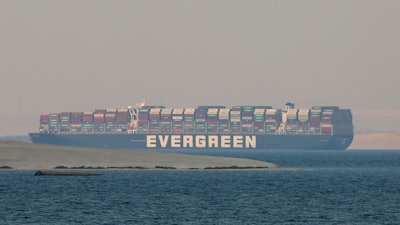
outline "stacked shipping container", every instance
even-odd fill
[[[241,129],[242,129],[241,132],[246,133],[252,133],[253,131],[253,119],[255,106],[242,106],[240,107],[241,111],[242,120]]]
[[[117,110],[116,119],[116,126],[117,132],[121,132],[122,133],[127,132],[128,126],[127,128],[129,119],[128,121],[129,114],[127,109],[119,109]]]
[[[195,109],[193,108],[186,108],[184,112],[183,119],[184,133],[194,133],[195,129]]]
[[[203,106],[199,106],[195,112],[195,132],[198,133],[205,133],[206,131],[206,116],[208,108],[209,107]]]
[[[138,132],[141,133],[148,133],[149,131],[149,116],[150,108],[140,108],[138,111]]]
[[[254,111],[253,127],[254,133],[264,133],[265,129],[265,110],[267,109],[261,108],[256,108]]]
[[[230,112],[230,132],[233,133],[240,133],[241,131],[241,108],[239,107],[232,107],[231,111]]]
[[[81,112],[72,112],[70,115],[71,132],[78,133],[82,131],[82,119],[83,113]]]
[[[218,117],[219,109],[217,108],[209,108],[207,112],[207,123],[206,121],[207,128],[207,133],[217,133],[218,131]]]
[[[275,134],[277,128],[281,122],[281,110],[275,109],[266,109],[265,114],[265,132],[269,134]]]
[[[300,109],[298,112],[298,134],[308,134],[309,132],[309,109]]]
[[[41,116],[40,114],[39,128],[39,132],[46,132],[48,131],[49,119],[49,115],[43,114]]]
[[[84,112],[82,118],[82,132],[86,133],[90,133],[94,131],[94,126],[93,122],[94,114],[91,112]]]
[[[94,115],[94,132],[96,132],[100,133],[105,131],[105,116],[106,110],[100,109],[102,110],[95,110]]]
[[[61,113],[60,114],[60,132],[70,132],[71,130],[71,126],[70,121],[71,113],[69,112],[63,112]]]
[[[281,134],[302,134],[306,135],[311,134],[322,134],[326,135],[339,134],[352,134],[352,119],[350,110],[340,110],[336,107],[314,107],[311,109],[295,109],[288,106],[284,111],[267,106],[235,106],[230,109],[220,106],[200,106],[197,108],[188,108],[184,109],[180,108],[170,109],[159,106],[148,106],[137,109],[137,118],[136,131],[139,133],[174,133],[178,134],[183,133],[228,133]],[[101,109],[94,112],[72,112],[52,113],[48,115],[40,115],[40,126],[39,128],[41,132],[62,133],[126,133],[131,120],[128,109]]]
[[[298,110],[296,109],[288,109],[287,112],[287,116],[286,129],[286,134],[297,134],[298,126]]]
[[[151,110],[150,108],[149,116],[150,120],[149,121],[149,132],[152,133],[159,133],[160,131],[160,124],[161,108],[152,108]]]
[[[320,134],[321,122],[321,109],[318,107],[314,107],[310,110],[309,125],[309,130],[310,134]]]
[[[60,115],[57,113],[53,113],[49,114],[49,119],[48,128],[49,132],[51,132],[58,133],[60,129]]]
[[[333,132],[332,118],[333,114],[333,110],[331,109],[324,109],[326,110],[322,111],[321,118],[321,133],[324,134],[332,134]]]
[[[182,133],[183,131],[183,112],[184,110],[180,108],[176,108],[172,110],[172,133]]]
[[[161,122],[160,127],[161,125],[161,132],[164,133],[171,133],[171,129],[172,125],[171,120],[172,122],[172,109],[163,108],[161,112]]]
[[[218,117],[218,123],[219,121],[218,128],[218,133],[229,133],[230,127],[230,121],[229,123],[230,117],[230,109],[223,108],[219,110]]]
[[[106,110],[105,119],[105,132],[110,132],[108,133],[115,132],[116,130],[116,123],[115,125],[116,119],[116,109],[108,109]]]

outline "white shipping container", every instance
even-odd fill
[[[308,120],[309,116],[309,111],[308,109],[306,110],[300,110],[298,115],[298,119],[301,120]]]
[[[208,109],[207,114],[218,114],[218,109]]]
[[[174,109],[173,110],[173,114],[183,114],[183,111],[185,111],[181,108],[176,108]]]
[[[313,114],[320,114],[321,112],[321,110],[319,109],[312,109],[309,111]]]
[[[238,118],[231,118],[230,121],[233,122],[241,122],[241,119],[240,118],[236,119]]]
[[[117,110],[115,109],[106,109],[106,113],[116,113]]]
[[[167,115],[171,114],[172,110],[173,109],[169,109],[165,108],[161,110],[161,114],[163,114]]]
[[[255,108],[254,113],[258,113],[263,114],[265,113],[265,109],[256,109]]]
[[[184,110],[184,114],[194,114],[195,113],[195,109],[193,108],[187,108]]]
[[[150,113],[159,113],[161,110],[161,108],[152,108],[151,110],[150,108]]]
[[[219,113],[220,111],[220,115],[222,113],[229,113],[230,111],[230,109],[220,109]]]
[[[224,119],[229,119],[231,117],[227,116],[220,116],[217,118]]]
[[[322,115],[325,116],[332,116],[333,114],[333,112],[327,112],[326,111],[322,112]]]
[[[220,111],[219,115],[222,116],[229,116],[229,113],[221,113]]]
[[[298,109],[299,112],[306,112],[310,111],[310,109]]]

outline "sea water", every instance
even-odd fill
[[[294,151],[260,150],[207,150],[197,151],[193,150],[189,152],[175,151],[181,153],[226,156],[255,159],[275,163],[282,167],[294,169],[273,171],[263,170],[182,170],[147,170],[115,171],[97,170],[103,176],[85,177],[71,177],[33,176],[35,171],[0,171],[0,224],[350,224],[399,224],[400,218],[400,151]]]

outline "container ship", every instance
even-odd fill
[[[48,144],[102,148],[125,149],[322,149],[333,149],[342,150],[348,148],[352,142],[354,132],[352,120],[352,114],[350,109],[341,109],[336,106],[315,106],[305,109],[296,109],[293,103],[288,103],[280,109],[269,106],[234,106],[230,108],[223,106],[199,106],[195,108],[167,108],[163,106],[149,106],[142,104],[131,107],[116,109],[102,109],[91,112],[69,112],[53,113],[40,115],[39,132],[29,134],[32,142]]]

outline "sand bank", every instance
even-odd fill
[[[204,156],[188,155],[168,153],[160,153],[142,152],[130,150],[116,150],[85,148],[47,145],[7,141],[0,141],[0,167],[4,166],[8,166],[14,169],[29,170],[53,169],[59,166],[70,167],[86,167],[121,168],[123,167],[130,168],[134,167],[139,168],[161,169],[165,168],[188,169],[222,168],[226,167],[239,168],[248,168],[257,167],[261,168],[278,169],[277,165],[271,163],[260,161],[247,159],[220,157]]]

